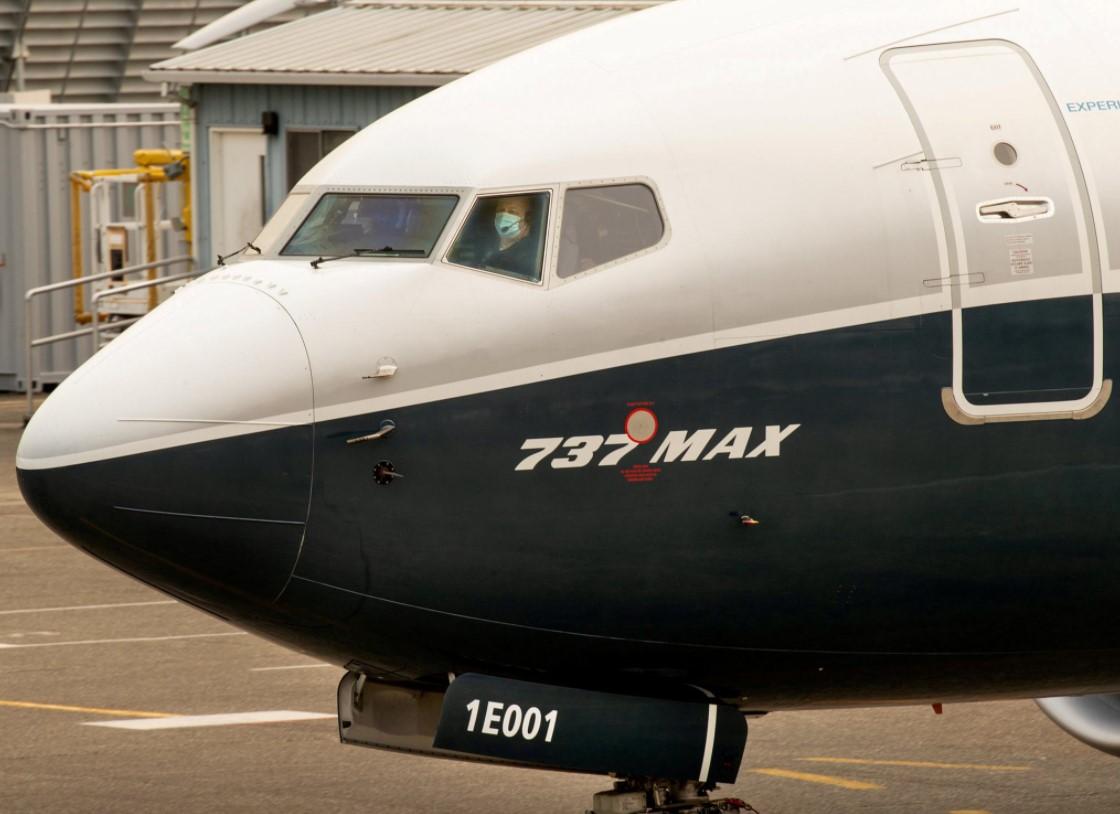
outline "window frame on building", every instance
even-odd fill
[[[284,128],[283,144],[284,148],[284,161],[285,183],[288,195],[293,191],[302,177],[316,164],[332,151],[359,132],[359,128],[335,127],[293,126]],[[315,133],[318,137],[318,158],[302,172],[293,173],[291,148],[293,135]],[[347,138],[327,151],[324,151],[323,133],[348,133]]]

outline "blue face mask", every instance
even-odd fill
[[[515,237],[520,233],[522,225],[522,218],[515,214],[504,212],[500,212],[495,215],[495,229],[500,237],[506,239]]]

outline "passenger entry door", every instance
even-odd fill
[[[924,156],[909,167],[928,174],[938,201],[937,225],[943,251],[942,278],[932,284],[949,290],[952,304],[953,383],[942,395],[949,413],[962,423],[1056,417],[1087,417],[1107,396],[1102,379],[1101,278],[1097,238],[1085,180],[1074,144],[1049,88],[1029,54],[1010,42],[990,40],[892,49],[884,53],[880,61],[917,130]]]

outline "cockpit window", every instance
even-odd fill
[[[479,197],[447,257],[448,262],[536,282],[540,280],[543,251],[548,218],[549,192],[521,193]]]
[[[565,193],[557,265],[557,276],[564,278],[630,255],[657,244],[664,234],[664,223],[652,190],[644,184],[570,188]]]
[[[437,241],[458,201],[457,195],[352,194],[328,193],[322,196],[312,211],[282,251],[281,255],[340,256],[358,254],[410,257],[427,257]]]
[[[302,192],[298,193],[291,193],[284,201],[272,217],[252,242],[263,253],[271,253],[273,244],[292,222],[295,216],[308,198],[308,193]]]

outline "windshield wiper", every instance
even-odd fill
[[[377,250],[364,249],[354,250],[364,256],[396,256],[423,257],[427,257],[427,251],[420,249],[396,249],[390,246],[386,246]]]
[[[427,252],[422,249],[396,249],[390,246],[386,246],[380,249],[362,248],[351,249],[351,253],[327,257],[321,256],[310,262],[311,267],[317,269],[323,263],[351,257],[374,257],[378,256],[403,257],[427,257]]]
[[[219,254],[217,258],[217,265],[222,266],[226,265],[225,260],[226,260],[244,252],[248,249],[253,249],[259,256],[262,251],[248,240],[245,245],[233,252],[223,255]]]

